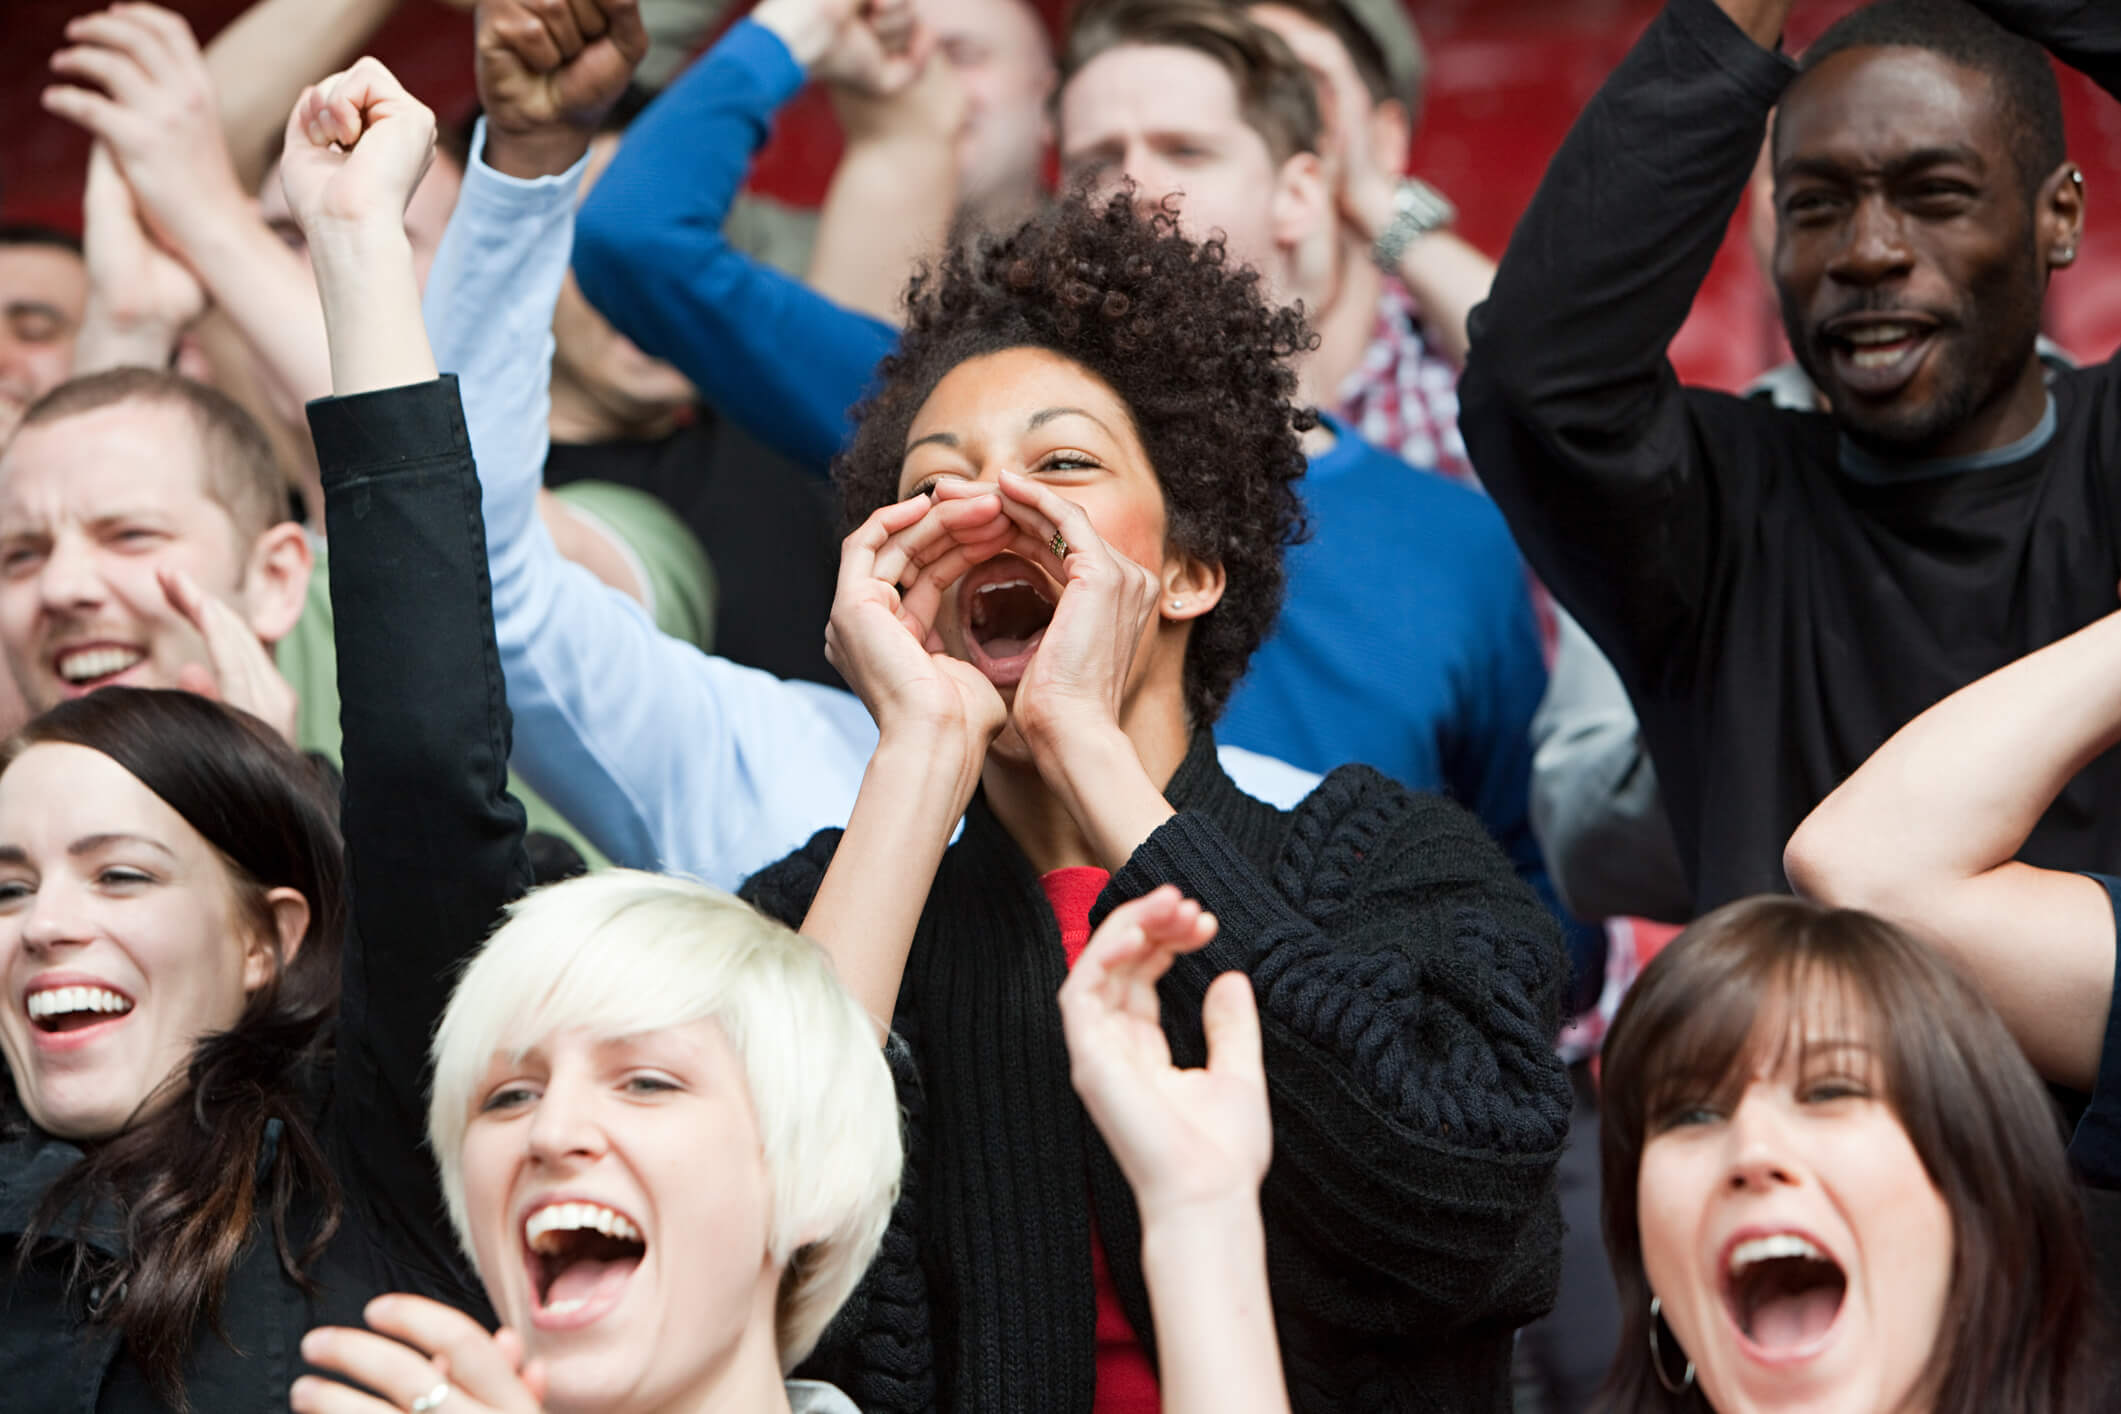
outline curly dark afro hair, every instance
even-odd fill
[[[1279,611],[1285,587],[1284,550],[1305,533],[1296,483],[1307,466],[1298,435],[1316,424],[1315,413],[1295,407],[1292,357],[1315,343],[1299,309],[1277,307],[1266,298],[1257,271],[1232,266],[1220,238],[1197,243],[1181,236],[1171,209],[1139,214],[1131,190],[1103,202],[1067,196],[1012,233],[958,246],[911,282],[904,337],[879,367],[877,391],[856,410],[856,432],[834,468],[849,528],[898,497],[906,440],[915,415],[945,375],[970,359],[1015,348],[1038,347],[1064,356],[1101,378],[1126,406],[1164,494],[1169,542],[1176,548],[1226,572],[1221,602],[1194,622],[1185,667],[1186,706],[1197,727],[1212,724]]]

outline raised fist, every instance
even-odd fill
[[[289,118],[282,161],[282,180],[288,206],[314,249],[335,235],[365,230],[391,230],[402,238],[404,210],[434,154],[436,123],[432,111],[411,96],[383,64],[366,56],[348,69],[304,90]]]
[[[623,93],[650,43],[635,0],[480,0],[477,9],[475,50],[478,89],[490,135],[527,136],[554,129],[568,130],[584,141]]]

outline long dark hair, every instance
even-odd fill
[[[1679,1414],[1711,1407],[1696,1385],[1675,1396],[1661,1386],[1651,1359],[1649,1302],[1636,1197],[1644,1145],[1666,1117],[1712,1097],[1732,1102],[1750,1079],[1763,1048],[1800,1044],[1805,1009],[1821,1004],[1846,1010],[1877,1057],[1889,1102],[1950,1213],[1955,1242],[1949,1294],[1919,1388],[1933,1414],[2091,1414],[2103,1379],[2090,1251],[2051,1100],[1998,1016],[1968,980],[1901,930],[1871,915],[1785,898],[1755,898],[1725,906],[1689,927],[1644,971],[1621,1007],[1604,1046],[1601,1145],[1605,1237],[1621,1300],[1622,1332],[1603,1407],[1628,1414]]]
[[[286,1274],[307,1288],[306,1271],[340,1220],[340,1195],[309,1122],[306,1083],[327,1058],[339,990],[346,889],[335,805],[318,769],[254,718],[186,692],[111,688],[57,706],[34,720],[0,751],[0,774],[30,747],[51,742],[87,747],[114,760],[175,811],[219,852],[249,924],[275,943],[275,975],[251,995],[232,1029],[200,1038],[187,1064],[145,1103],[156,1107],[116,1135],[86,1146],[87,1157],[52,1186],[18,1252],[18,1265],[63,1216],[114,1208],[122,1221],[122,1256],[107,1259],[87,1243],[75,1242],[70,1291],[86,1283],[111,1294],[92,1315],[121,1329],[128,1354],[164,1401],[184,1409],[183,1365],[203,1326],[222,1332],[221,1303],[230,1272],[263,1216]],[[266,892],[276,886],[297,889],[310,904],[309,930],[291,960],[281,955]],[[306,1191],[323,1217],[307,1235],[290,1231],[290,1207]],[[12,1127],[29,1123],[13,1086],[3,1102]],[[272,1129],[278,1136],[269,1160],[262,1159]]]

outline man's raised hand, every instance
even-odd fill
[[[599,122],[623,94],[650,43],[635,0],[479,0],[475,44],[478,89],[487,124],[487,162],[500,172],[526,178],[563,172],[581,157]]]

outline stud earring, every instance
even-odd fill
[[[1171,609],[1175,611],[1184,609],[1184,600],[1175,598],[1169,602]]]

